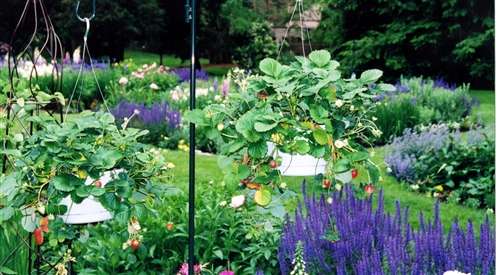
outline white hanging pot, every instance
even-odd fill
[[[314,157],[310,155],[291,154],[282,152],[278,150],[275,156],[281,158],[281,164],[278,168],[283,176],[314,176],[320,174],[324,174],[326,169],[327,163],[324,159],[319,159]],[[267,142],[269,155],[273,154],[275,146],[272,142]]]
[[[78,204],[73,202],[70,196],[66,196],[61,202],[61,205],[66,205],[68,209],[67,213],[61,216],[60,216],[66,224],[86,224],[99,222],[112,219],[113,217],[111,213],[103,207],[101,203],[92,196],[90,196]],[[109,182],[117,177],[123,170],[119,169],[116,170],[104,172],[103,176],[98,179],[101,183],[103,188]],[[89,185],[93,184],[96,180],[89,177],[85,180],[85,185]]]

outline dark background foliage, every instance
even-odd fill
[[[386,78],[396,80],[401,74],[408,75],[440,76],[451,82],[470,82],[475,88],[489,88],[493,87],[494,53],[494,36],[493,1],[473,0],[409,0],[375,0],[316,0],[306,4],[319,3],[323,5],[321,26],[313,33],[313,44],[328,48],[340,62],[346,66],[345,70],[358,72],[375,67],[384,70]],[[162,54],[174,54],[186,60],[189,52],[188,40],[189,28],[184,19],[184,1],[156,0],[98,0],[97,5],[98,15],[93,22],[89,43],[94,56],[108,56],[112,60],[121,60],[127,47],[134,47]],[[247,58],[241,56],[241,52],[247,52],[250,46],[256,55],[266,54],[270,47],[256,42],[253,24],[266,23],[271,26],[282,26],[288,20],[289,12],[287,6],[295,2],[284,0],[275,1],[263,0],[200,0],[198,12],[198,39],[200,56],[211,59],[211,63],[229,63],[233,62],[247,64]],[[45,1],[65,48],[71,51],[81,43],[84,25],[74,17],[74,0]],[[0,12],[0,41],[9,42],[10,36],[20,14],[24,1],[16,0],[3,0]],[[82,14],[89,11],[90,1],[82,1]],[[22,33],[29,35],[30,21]]]
[[[494,6],[493,1],[463,0],[417,0],[403,1],[393,0],[389,1],[381,0],[328,0],[327,8],[323,9],[323,19],[320,27],[315,34],[315,39],[333,51],[342,64],[348,64],[350,70],[360,71],[367,68],[374,67],[382,69],[386,75],[396,79],[401,74],[410,75],[441,76],[452,82],[470,82],[475,87],[492,87],[494,78],[494,21],[493,16]]]

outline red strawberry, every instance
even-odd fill
[[[357,169],[353,169],[351,172],[352,179],[355,179],[358,175],[358,170]]]
[[[172,222],[168,222],[166,225],[166,228],[168,231],[172,231],[174,228],[174,224]]]
[[[94,182],[94,184],[97,188],[101,188],[102,186],[102,182],[99,180],[98,180]]]
[[[134,239],[133,241],[132,239],[130,246],[133,251],[135,251],[139,248],[140,244],[140,242],[138,240]]]
[[[328,179],[324,179],[322,185],[323,188],[325,189],[329,189],[331,186],[331,181]]]
[[[35,240],[36,245],[42,245],[44,241],[43,232],[41,228],[36,228],[33,233]]]
[[[369,184],[364,187],[364,191],[368,194],[372,194],[375,190],[375,189],[374,185],[370,183],[371,184]]]
[[[272,160],[269,162],[269,166],[273,169],[277,168],[278,166],[278,164],[276,160]]]

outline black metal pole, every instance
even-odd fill
[[[189,170],[189,196],[188,233],[188,275],[195,275],[194,271],[195,259],[194,253],[195,247],[195,172],[195,125],[191,122],[189,126],[190,127]],[[196,70],[195,66],[196,56],[196,0],[187,0],[188,2],[186,9],[186,20],[191,23],[191,57],[190,80],[190,110],[194,110],[196,107]]]

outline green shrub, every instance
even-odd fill
[[[89,274],[131,273],[138,274],[176,274],[181,264],[187,261],[188,236],[187,231],[187,211],[185,194],[179,194],[174,196],[165,198],[153,207],[158,211],[153,215],[149,215],[139,219],[143,237],[140,248],[135,252],[128,248],[123,249],[123,244],[128,240],[127,224],[112,221],[87,228],[81,235],[89,236],[85,240],[74,245],[74,249],[80,256],[76,264],[76,271],[81,272],[85,271]],[[256,212],[254,207],[241,211],[230,207],[227,201],[231,192],[224,186],[219,184],[204,183],[198,191],[196,214],[196,243],[195,252],[197,263],[206,264],[206,269],[216,274],[230,267],[237,274],[254,274],[258,270],[262,270],[268,274],[276,273],[277,268],[277,249],[280,233],[280,220],[267,215]],[[172,231],[166,227],[167,223],[173,223]]]

